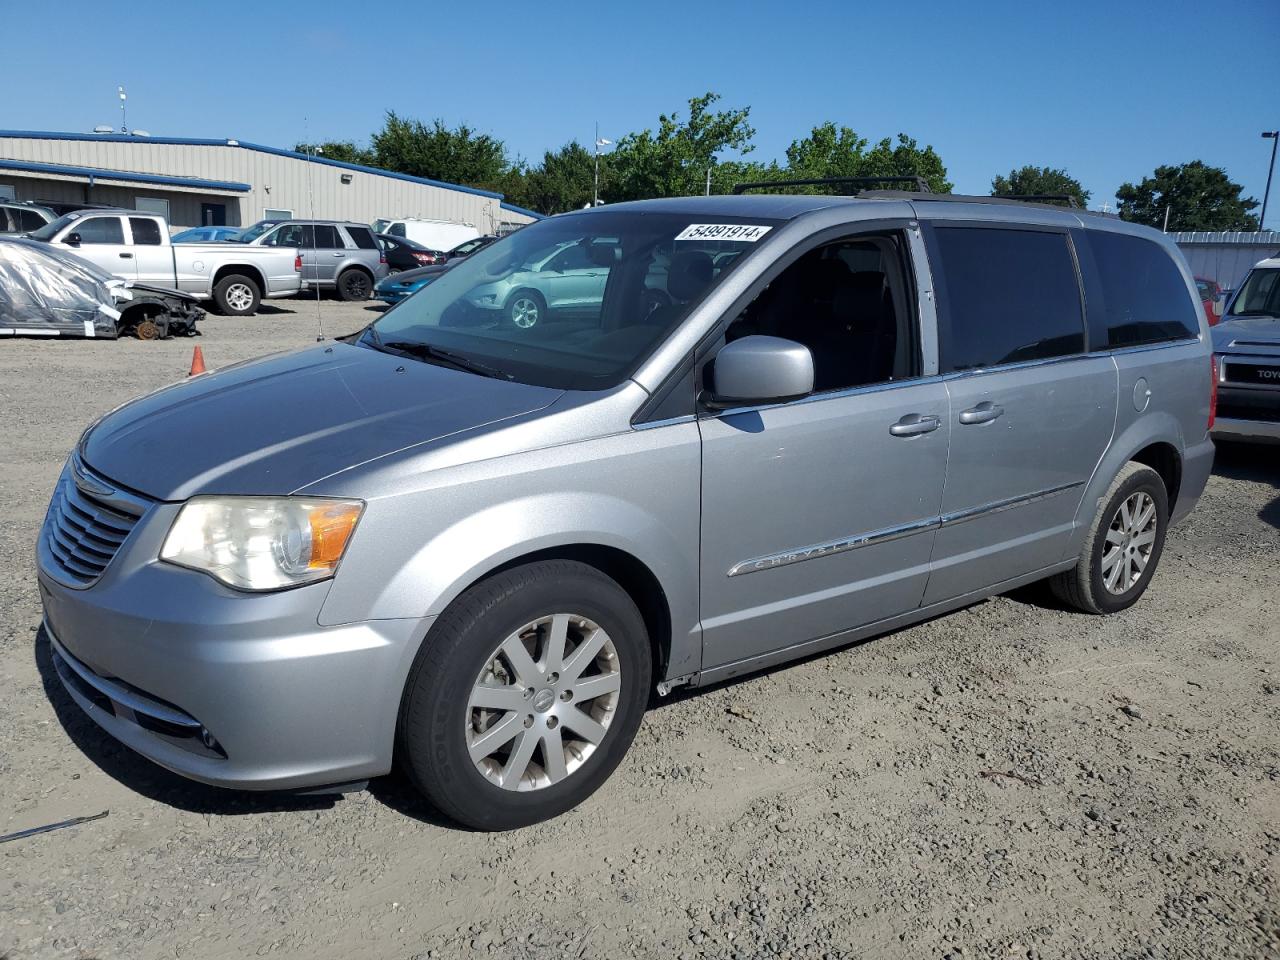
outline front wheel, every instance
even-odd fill
[[[553,560],[515,568],[480,583],[459,597],[434,624],[410,673],[401,710],[400,753],[412,781],[437,808],[457,822],[482,830],[506,830],[559,816],[584,801],[610,776],[632,742],[647,700],[652,660],[645,625],[632,599],[617,583],[596,569],[577,562]]]
[[[1169,514],[1167,492],[1163,481],[1155,469],[1130,461],[1120,472],[1103,498],[1083,547],[1077,566],[1050,579],[1051,588],[1059,599],[1083,611],[1098,614],[1115,613],[1133,606],[1146,590],[1156,570],[1164,545]]]
[[[545,300],[537,291],[529,290],[519,290],[508,300],[506,310],[507,319],[515,326],[522,329],[530,329],[545,319],[547,309]]]

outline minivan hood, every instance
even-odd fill
[[[91,428],[81,440],[81,454],[89,465],[109,479],[161,500],[182,500],[197,494],[285,495],[336,472],[394,452],[546,408],[564,391],[489,378],[339,342],[242,363],[161,389],[113,411]]]

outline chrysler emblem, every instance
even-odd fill
[[[73,467],[74,481],[79,490],[87,495],[99,498],[106,498],[115,495],[117,491],[113,488],[85,473],[78,461]]]

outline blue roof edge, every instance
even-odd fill
[[[501,209],[506,210],[531,217],[538,220],[543,219],[547,216],[525,208],[509,203],[504,200],[500,204]]]
[[[43,173],[127,181],[157,185],[181,186],[191,188],[202,188],[234,192],[247,193],[252,189],[250,185],[237,182],[178,177],[155,174],[146,174],[111,169],[7,159],[0,158],[0,169],[22,172]]]
[[[234,139],[181,138],[171,137],[142,137],[126,134],[85,134],[21,130],[0,130],[0,138],[15,138],[138,143],[145,142],[175,145],[238,147],[275,155],[288,157],[335,167],[452,190],[502,201],[504,194],[376,168]]]

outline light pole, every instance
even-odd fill
[[[595,125],[594,157],[593,199],[592,206],[598,206],[600,202],[598,193],[599,179],[599,169],[600,147],[610,145],[612,141],[600,138],[598,121]]]
[[[1277,145],[1280,144],[1280,131],[1265,131],[1261,133],[1261,138],[1271,139],[1273,143],[1269,170],[1259,224],[1260,231],[1265,229],[1265,220],[1270,188],[1276,160]]]
[[[122,85],[118,87],[118,93],[122,115],[122,122],[121,133],[128,134],[126,104],[127,96],[124,88]]]

